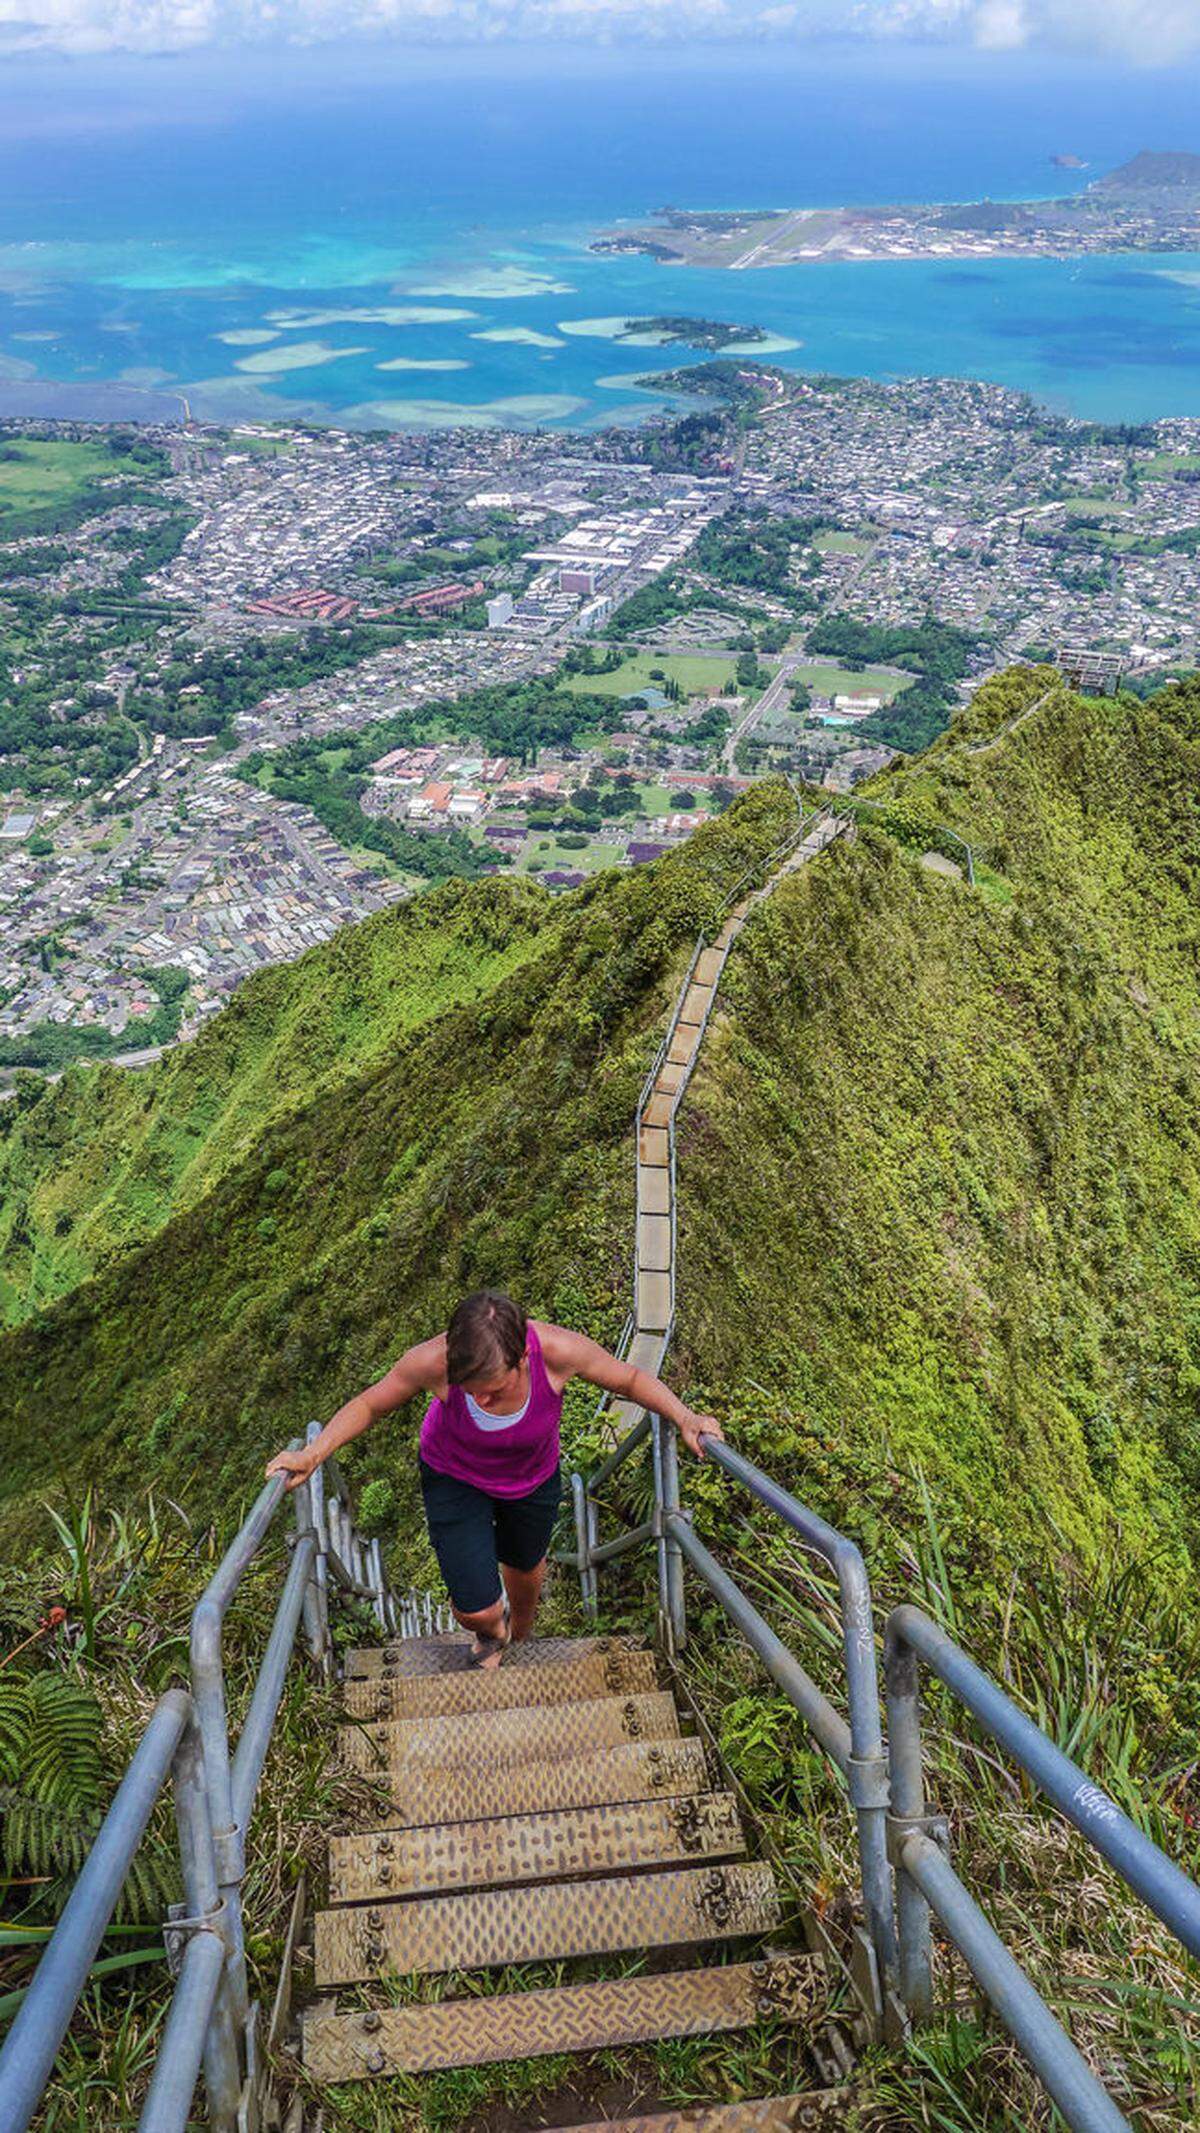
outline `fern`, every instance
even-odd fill
[[[43,1898],[56,1910],[87,1857],[103,1816],[106,1789],[101,1744],[103,1716],[99,1703],[84,1687],[51,1671],[22,1678],[0,1675],[0,1865],[8,1876],[33,1876],[48,1883]],[[161,1909],[165,1895],[174,1893],[169,1855],[156,1849],[139,1853],[127,1879],[118,1910],[126,1917],[150,1916]]]

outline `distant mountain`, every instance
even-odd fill
[[[1200,194],[1200,155],[1189,152],[1159,152],[1143,151],[1128,162],[1097,180],[1091,190],[1124,195],[1168,194],[1175,198],[1182,193]]]

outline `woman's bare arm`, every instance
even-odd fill
[[[546,1325],[543,1330],[543,1352],[552,1374],[563,1382],[575,1375],[672,1422],[687,1446],[697,1456],[704,1457],[702,1438],[706,1434],[723,1441],[723,1431],[714,1416],[696,1413],[680,1400],[663,1381],[629,1362],[618,1359],[588,1337],[562,1327]]]
[[[287,1474],[289,1490],[299,1485],[326,1459],[369,1428],[375,1421],[399,1408],[419,1392],[445,1390],[445,1335],[420,1343],[406,1351],[380,1380],[355,1396],[334,1414],[311,1444],[295,1451],[283,1450],[266,1467],[266,1475]]]

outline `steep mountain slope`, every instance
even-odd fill
[[[795,800],[782,785],[763,789],[657,869],[606,876],[559,903],[502,885],[431,892],[410,920],[372,921],[371,940],[398,987],[388,1029],[365,1070],[321,1080],[308,1102],[283,1109],[241,1150],[225,1090],[231,1054],[218,1021],[202,1041],[221,1076],[217,1091],[198,1065],[179,1069],[192,1111],[213,1103],[223,1131],[212,1187],[112,1265],[0,1343],[1,1492],[28,1509],[58,1472],[103,1471],[112,1489],[165,1477],[193,1510],[215,1509],[252,1484],[262,1452],[387,1365],[401,1345],[437,1327],[461,1286],[510,1280],[540,1309],[618,1332],[627,1285],[629,1123],[639,1083],[694,936],[795,821]],[[391,968],[416,922],[427,930],[427,963],[437,964],[441,913],[454,941],[467,914],[470,940],[492,898],[492,954],[512,956],[506,976],[492,964],[484,997],[468,1001],[445,989],[440,1010],[402,1030],[404,964]],[[300,965],[303,1000],[294,1015],[305,1051],[315,1042],[310,1021],[331,961],[356,952],[339,941]],[[148,1094],[154,1145],[169,1144],[182,1123],[161,1077]],[[82,1171],[88,1116],[73,1141],[47,1147],[47,1164]],[[114,1197],[122,1213],[141,1184],[138,1151]],[[24,1119],[23,1148],[33,1150],[41,1102]],[[279,1038],[296,1090],[304,1081],[285,1035]],[[53,1190],[48,1177],[28,1180],[29,1195]]]
[[[528,882],[499,880],[487,885],[455,885],[435,899],[421,897],[338,934],[326,947],[248,980],[225,1011],[192,1042],[136,1076],[111,1067],[76,1067],[29,1111],[20,1102],[0,1108],[0,1317],[13,1324],[45,1307],[97,1268],[146,1243],[165,1221],[196,1203],[249,1148],[265,1127],[337,1079],[355,1076],[405,1034],[455,1004],[480,998],[533,952],[551,911],[551,899]]]
[[[910,1475],[919,1463],[976,1569],[1061,1541],[1086,1557],[1115,1512],[1127,1544],[1182,1554],[1200,1540],[1200,903],[1200,690],[1166,690],[1148,704],[1086,702],[1013,676],[983,690],[957,729],[916,765],[876,782],[859,843],[782,885],[747,935],[726,979],[726,1011],[694,1082],[679,1151],[682,1335],[689,1361],[736,1411],[765,1459],[853,1504],[857,1530],[920,1525]],[[981,860],[979,891],[927,871],[872,822],[947,822],[972,841]]]

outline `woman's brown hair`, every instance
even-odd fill
[[[527,1314],[503,1292],[483,1290],[464,1297],[454,1309],[447,1331],[447,1379],[451,1386],[491,1376],[516,1367],[525,1355],[527,1340]]]

